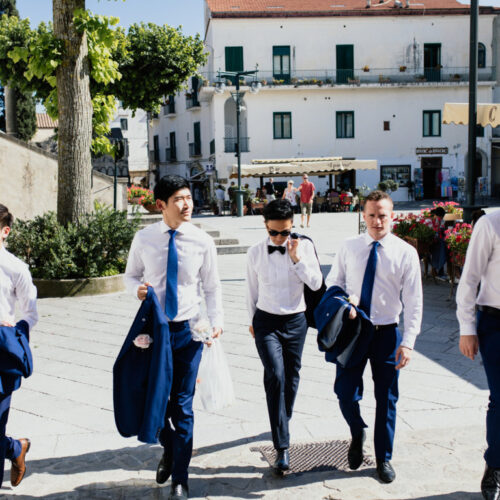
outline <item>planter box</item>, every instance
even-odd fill
[[[405,236],[404,240],[416,249],[420,258],[422,258],[430,252],[430,244],[426,242],[423,242],[413,237]]]
[[[33,282],[38,291],[38,298],[63,297],[95,295],[119,292],[125,290],[125,285],[123,279],[123,274],[113,276],[90,278],[53,280],[41,279],[34,279]]]

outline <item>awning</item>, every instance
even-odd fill
[[[251,165],[246,164],[241,166],[241,177],[251,177],[272,176],[276,177],[285,176],[299,176],[305,173],[309,175],[319,175],[338,174],[352,169],[361,170],[377,170],[377,160],[349,160],[338,157],[332,157],[330,158],[300,158],[257,160],[253,160]],[[238,172],[237,165],[233,165],[229,170],[229,177],[233,178],[237,177]]]
[[[444,103],[442,124],[449,124],[453,123],[458,124],[468,124],[468,119],[469,107],[468,103]],[[489,104],[477,104],[477,124],[484,127],[488,125],[495,127],[500,126],[500,104],[491,103]]]

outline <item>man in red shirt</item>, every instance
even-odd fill
[[[307,214],[307,227],[310,227],[310,219],[312,211],[314,195],[315,195],[315,187],[313,183],[308,181],[308,175],[304,174],[302,178],[304,182],[299,186],[298,191],[300,191],[301,218],[301,227],[304,228],[304,218]]]

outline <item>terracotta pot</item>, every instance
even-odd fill
[[[403,238],[406,241],[416,249],[420,257],[423,257],[430,252],[430,245],[429,243],[418,240],[417,238],[407,236]]]
[[[148,205],[143,205],[143,206],[148,212],[153,213],[161,213],[161,210],[157,209],[156,204],[146,204]]]

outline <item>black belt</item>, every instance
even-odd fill
[[[388,328],[394,328],[398,326],[398,324],[396,323],[391,323],[393,324],[381,325],[374,325],[375,331],[380,330]]]
[[[478,310],[488,314],[496,317],[500,317],[500,309],[494,307],[482,305],[478,305]]]
[[[186,323],[188,323],[188,320],[182,320],[184,321],[179,321],[175,322],[171,321],[168,322],[169,328],[169,330],[173,332],[177,332],[181,331],[186,328]]]

